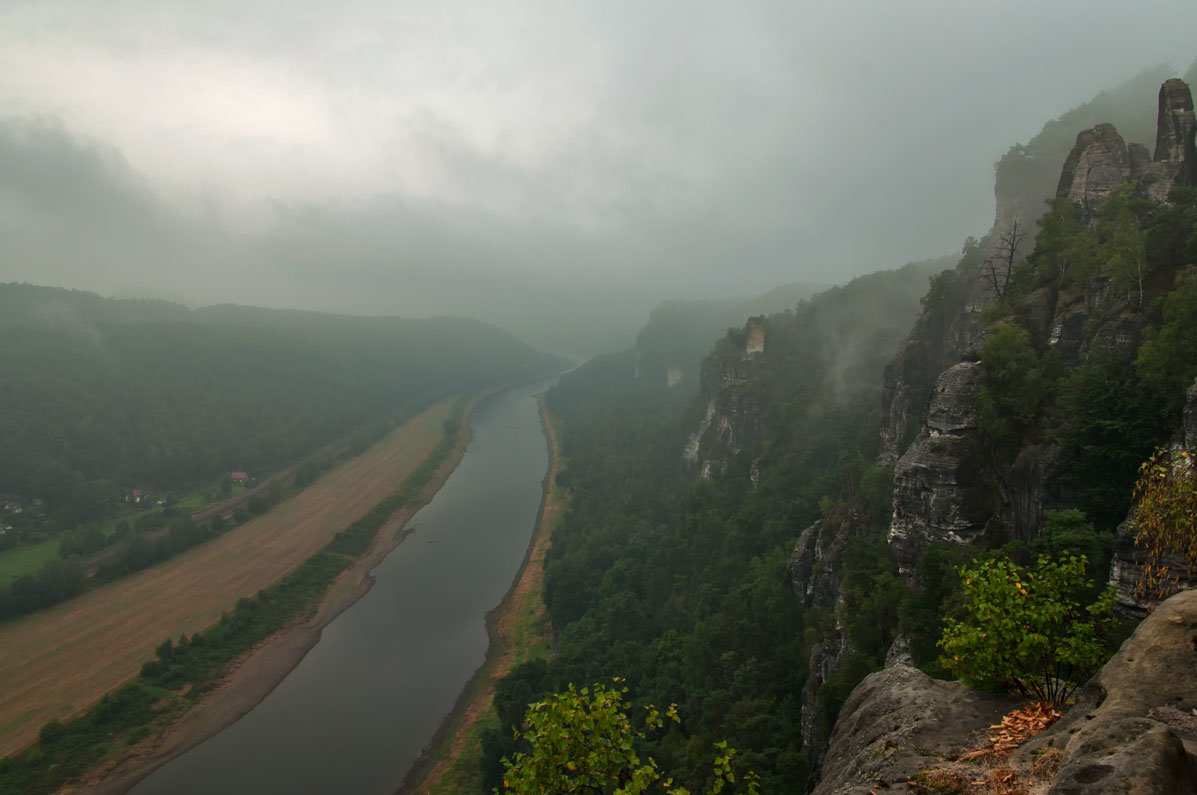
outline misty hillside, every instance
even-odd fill
[[[612,377],[609,358],[601,357],[563,376],[545,399],[565,427],[564,450],[570,461],[561,481],[572,490],[570,508],[557,532],[546,567],[545,601],[560,641],[554,659],[518,668],[502,685],[494,705],[504,726],[519,716],[527,700],[577,682],[602,681],[615,674],[627,678],[638,698],[654,704],[675,701],[688,717],[684,732],[671,732],[650,748],[689,787],[701,780],[701,759],[712,742],[726,739],[762,777],[763,792],[799,791],[812,767],[802,748],[799,693],[805,680],[803,626],[815,626],[816,617],[804,617],[782,573],[794,530],[819,518],[821,500],[848,472],[878,493],[886,481],[869,466],[876,453],[882,370],[917,313],[929,278],[943,264],[936,261],[873,274],[821,292],[763,320],[766,355],[745,352],[747,331],[736,328],[718,340],[703,364],[702,394],[644,384],[635,389]],[[515,750],[508,732],[491,732],[485,743],[489,775],[498,770],[498,755]],[[696,456],[684,456],[688,437],[703,439],[694,448],[712,479],[696,482]],[[743,453],[717,431],[735,426]],[[763,455],[768,463],[750,479],[754,455]]]
[[[0,386],[0,433],[6,452],[0,460],[0,494],[16,499],[44,498],[52,512],[75,522],[104,516],[104,504],[130,488],[178,489],[235,469],[262,475],[287,465],[321,445],[384,418],[402,416],[449,395],[527,379],[551,372],[557,363],[490,325],[466,319],[365,318],[227,307],[195,311],[157,301],[113,301],[85,293],[3,285],[0,301],[23,305],[28,325],[6,324],[0,332],[0,366],[7,375]]]
[[[1155,96],[1161,83],[1175,72],[1170,66],[1162,65],[1144,71],[1124,83],[1104,91],[1046,123],[1039,132],[1024,144],[1015,144],[995,163],[995,190],[999,223],[1020,215],[1029,228],[1046,210],[1045,199],[1055,194],[1062,166],[1074,144],[1078,133],[1102,123],[1112,123],[1128,142],[1138,142],[1153,148],[1156,140]],[[1197,82],[1197,60],[1183,78],[1191,85]]]
[[[1188,86],[1176,79],[1144,87],[1139,79],[1058,123],[1078,125],[1102,109],[1144,106],[1129,129],[1153,142],[1156,99],[1162,144],[1137,182],[1133,166],[1068,170],[1036,161],[1044,214],[1037,242],[1001,267],[970,239],[959,258],[873,274],[815,295],[788,312],[752,319],[717,341],[704,362],[697,396],[619,380],[626,358],[600,357],[563,376],[546,400],[562,424],[567,467],[558,480],[572,495],[546,563],[545,600],[556,638],[555,655],[517,667],[496,689],[494,711],[503,727],[519,726],[524,705],[575,683],[625,678],[632,703],[677,704],[683,721],[645,739],[644,751],[688,788],[703,787],[709,748],[723,740],[736,749],[735,775],[754,772],[767,792],[861,792],[929,777],[935,763],[947,768],[1018,700],[992,705],[993,695],[934,682],[929,676],[1028,696],[1005,676],[1007,657],[982,676],[971,658],[944,655],[945,626],[971,619],[959,566],[1004,565],[1038,583],[1058,555],[1083,571],[1070,598],[1090,600],[1110,582],[1127,625],[1079,612],[1063,623],[1091,645],[1094,662],[1078,669],[1059,662],[1046,681],[1078,688],[1101,666],[1156,600],[1194,584],[1191,545],[1166,562],[1179,580],[1153,580],[1127,520],[1143,462],[1171,438],[1177,457],[1197,451],[1197,367],[1192,356],[1197,293],[1192,264],[1197,246],[1197,163],[1193,159],[1193,104]],[[1087,792],[1088,772],[1100,763],[1112,789],[1139,776],[1167,783],[1151,791],[1191,792],[1187,752],[1149,763],[1130,753],[1121,738],[1097,740],[1109,723],[1060,722],[1061,792]],[[1102,139],[1075,130],[1068,160],[1096,164],[1127,150],[1117,131]],[[484,743],[488,784],[499,785],[500,758],[529,747],[493,730]],[[1192,677],[1161,671],[1147,704],[1185,702]],[[1050,784],[1053,775],[1024,760],[1009,781]],[[1121,690],[1078,699],[1075,709],[1092,719],[1102,696],[1124,706]],[[1018,640],[1005,636],[976,650],[1016,658]],[[1189,731],[1143,706],[1161,733]],[[1146,192],[1161,179],[1168,201],[1153,201]],[[981,766],[946,782],[970,781],[986,775]],[[1191,503],[1178,520],[1192,540]],[[1091,747],[1067,742],[1075,731],[1087,731]],[[998,716],[982,722],[966,717],[986,708]],[[1034,144],[1050,151],[1054,127]],[[1166,654],[1190,654],[1186,640]]]

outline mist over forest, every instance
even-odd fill
[[[917,3],[477,2],[48,0],[0,7],[0,795],[273,793],[857,793],[883,790],[1001,795],[1197,791],[1197,678],[1192,674],[1197,588],[1197,5],[1179,0]]]

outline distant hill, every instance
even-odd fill
[[[563,365],[492,325],[464,318],[370,318],[228,306],[195,310],[162,301],[105,299],[90,293],[25,285],[0,285],[0,441],[0,496],[43,499],[59,525],[103,517],[108,503],[130,488],[178,489],[236,469],[267,475],[328,442],[388,417],[412,412],[445,396],[547,375]]]

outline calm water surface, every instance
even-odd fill
[[[223,793],[393,793],[453,705],[470,677],[483,661],[488,642],[483,618],[507,592],[526,552],[541,499],[541,483],[547,468],[547,451],[534,397],[546,384],[503,392],[476,406],[471,423],[473,437],[463,460],[433,501],[410,520],[415,531],[372,572],[377,580],[367,595],[333,621],[300,665],[256,708],[231,727],[153,773],[131,791],[137,795],[169,795]]]

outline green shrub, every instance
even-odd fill
[[[939,644],[944,651],[942,665],[971,686],[995,686],[1027,696],[1062,704],[1076,687],[1088,679],[1105,659],[1105,647],[1099,632],[1103,621],[1110,616],[1115,592],[1108,588],[1094,603],[1082,608],[1079,598],[1093,586],[1086,576],[1086,557],[1070,555],[1057,561],[1041,555],[1036,570],[1027,570],[1007,559],[986,560],[973,568],[960,568],[965,615],[963,621],[949,618]]]

